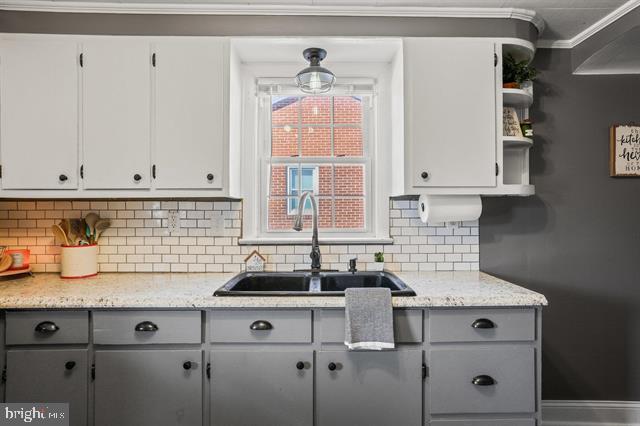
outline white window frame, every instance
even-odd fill
[[[347,63],[333,64],[331,69],[341,76],[342,87],[329,95],[360,94],[353,90],[364,81],[375,81],[375,91],[372,97],[370,119],[367,127],[371,138],[369,144],[369,160],[365,160],[367,170],[365,174],[365,200],[371,200],[366,215],[367,230],[340,229],[336,231],[320,230],[320,244],[389,244],[394,242],[389,235],[389,198],[392,194],[393,188],[390,157],[402,152],[403,147],[393,147],[392,141],[401,142],[402,132],[392,131],[392,115],[398,115],[397,103],[392,100],[392,91],[396,91],[401,81],[396,82],[391,78],[393,65],[386,63],[372,63],[368,64],[364,73],[361,63]],[[300,64],[239,63],[237,69],[240,76],[236,91],[238,98],[237,108],[241,114],[236,126],[239,130],[238,172],[240,176],[240,194],[243,199],[243,235],[239,240],[239,244],[308,244],[311,230],[300,232],[291,231],[262,233],[268,224],[263,201],[268,188],[264,181],[268,164],[265,160],[267,154],[263,136],[268,124],[270,133],[271,118],[259,113],[260,107],[266,107],[270,111],[270,102],[259,96],[259,83],[264,82],[266,76],[293,75]],[[339,157],[335,158],[305,158],[319,165],[328,162],[334,163],[355,164],[359,162],[358,157]],[[291,82],[290,78],[270,78],[274,80]],[[300,159],[292,159],[291,163],[298,163]],[[298,91],[297,96],[304,95]],[[349,75],[358,77],[347,78]]]

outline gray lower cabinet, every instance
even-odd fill
[[[430,426],[535,426],[535,420],[531,419],[484,419],[482,420],[435,420],[430,422]]]
[[[313,426],[313,351],[285,350],[274,351],[248,350],[241,351],[215,350],[211,352],[211,426],[239,426],[243,425],[280,426]]]
[[[367,352],[323,351],[317,352],[316,371],[316,413],[318,426],[387,426],[391,425],[420,426],[422,421],[422,350],[399,350],[397,351]]]
[[[534,413],[536,408],[535,385],[535,366],[534,347],[486,347],[480,348],[471,346],[457,349],[443,349],[439,348],[431,350],[430,381],[431,385],[430,398],[430,409],[433,414],[481,413]]]
[[[7,369],[6,402],[61,402],[70,404],[70,426],[87,426],[88,357],[88,351],[84,349],[44,350],[40,349],[36,350],[30,349],[22,350],[14,349],[7,351]]]
[[[201,349],[189,350],[153,349],[155,350],[95,350],[95,426],[173,426],[177,425],[202,426],[202,390],[203,384],[202,353]]]

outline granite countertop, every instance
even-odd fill
[[[210,273],[103,273],[96,277],[76,280],[63,280],[56,274],[43,273],[10,281],[0,281],[0,309],[89,308],[224,308],[242,307],[263,308],[279,307],[320,308],[344,307],[344,297],[301,296],[285,297],[214,297],[212,293],[236,274]],[[393,307],[444,307],[467,306],[542,306],[547,304],[546,298],[540,294],[481,272],[417,272],[396,274],[418,294],[414,297],[393,297]]]

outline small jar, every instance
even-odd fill
[[[528,119],[526,119],[521,122],[521,127],[522,133],[524,137],[532,137],[533,135],[533,131],[532,122]]]

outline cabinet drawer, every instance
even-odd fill
[[[20,311],[20,312],[6,312],[6,345],[55,344],[81,344],[88,343],[88,311]]]
[[[211,341],[215,343],[237,343],[241,342],[254,343],[281,343],[298,342],[302,343],[311,342],[311,311],[289,310],[222,310],[211,312]]]
[[[535,426],[535,419],[484,419],[482,420],[432,420],[430,423],[431,426]]]
[[[470,348],[456,349],[431,349],[430,378],[431,412],[435,414],[462,413],[533,413],[535,409],[535,368],[534,347],[507,348]]]
[[[422,342],[423,338],[422,324],[423,320],[423,310],[394,310],[393,314],[394,324],[394,334],[396,343],[417,343]],[[344,343],[345,331],[345,311],[340,309],[338,310],[321,310],[321,329],[320,336],[321,342],[328,343]]]
[[[93,313],[93,325],[94,343],[105,345],[150,344],[163,344],[167,343],[184,344],[196,344],[201,342],[201,311],[98,311]]]
[[[533,341],[535,337],[535,313],[533,309],[446,309],[444,310],[433,310],[429,312],[430,336],[430,342],[474,342],[497,341]]]

